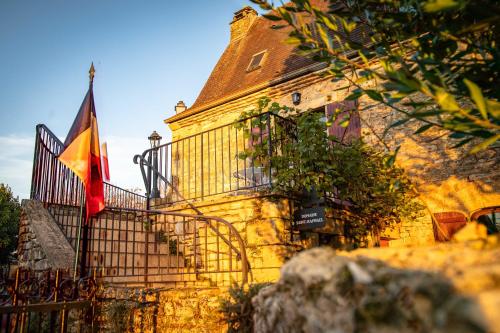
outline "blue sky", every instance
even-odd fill
[[[68,1],[59,0],[1,0],[0,5],[0,131],[0,183],[8,183],[19,198],[27,198],[29,194],[35,125],[44,122],[59,138],[64,139],[86,92],[88,85],[88,68],[93,60],[96,70],[94,89],[101,141],[107,141],[112,182],[126,188],[143,187],[138,168],[132,162],[132,156],[148,147],[147,136],[155,129],[167,140],[170,134],[163,120],[172,114],[177,100],[184,100],[188,106],[192,104],[229,40],[229,24],[234,12],[249,4],[249,0],[212,0],[154,1],[104,0]]]

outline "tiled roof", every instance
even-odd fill
[[[289,29],[272,30],[271,26],[276,23],[259,16],[252,25],[246,36],[230,43],[224,52],[192,107],[198,107],[225,96],[261,83],[266,82],[313,63],[311,60],[293,54],[294,47],[283,42],[288,36]],[[253,55],[266,49],[266,55],[260,68],[246,72]]]
[[[193,105],[185,111],[165,121],[174,121],[202,110],[217,101],[246,90],[271,82],[314,64],[312,60],[294,54],[294,46],[286,44],[284,41],[288,36],[291,28],[287,27],[277,30],[270,28],[275,24],[284,24],[280,22],[274,22],[259,16],[255,20],[244,37],[231,41],[222,55]],[[266,50],[266,55],[259,69],[247,71],[253,55]],[[330,1],[326,0],[311,0],[315,6],[326,9]]]

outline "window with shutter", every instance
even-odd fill
[[[336,118],[332,125],[328,129],[328,135],[334,136],[342,143],[349,143],[353,139],[361,138],[361,123],[359,113],[357,109],[358,104],[357,101],[347,101],[336,102],[326,105],[325,112],[327,119],[331,119],[332,115],[337,114]],[[344,120],[349,119],[348,125],[345,127]]]

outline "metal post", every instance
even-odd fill
[[[272,140],[271,121],[271,114],[270,111],[267,115],[267,122],[268,142],[268,147],[269,171],[268,169],[269,185],[271,189],[272,187],[272,151],[273,153]]]
[[[158,169],[158,148],[156,148],[152,151],[153,161],[153,169],[154,167],[152,178],[152,187],[151,198],[158,198],[160,197],[160,193],[158,187],[158,174],[159,170]]]
[[[85,223],[83,226],[82,248],[81,258],[83,259],[80,262],[80,278],[83,278],[85,275],[86,277],[87,261],[88,246],[89,240],[89,232],[90,226],[89,228],[89,223]]]
[[[73,281],[76,281],[77,276],[77,272],[80,246],[81,231],[82,227],[83,213],[84,190],[84,189],[81,190],[80,201],[80,209],[78,226],[77,235],[77,240],[75,256],[74,268]]]

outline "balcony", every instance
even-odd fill
[[[293,121],[269,112],[242,119],[236,122],[215,128],[187,137],[149,149],[134,158],[135,162],[140,165],[148,197],[154,199],[154,205],[167,205],[190,200],[202,200],[212,196],[224,194],[238,194],[265,189],[271,189],[273,185],[273,179],[276,169],[273,163],[273,157],[282,153],[282,148],[286,142],[293,139],[296,127]],[[255,151],[254,155],[248,152]]]

